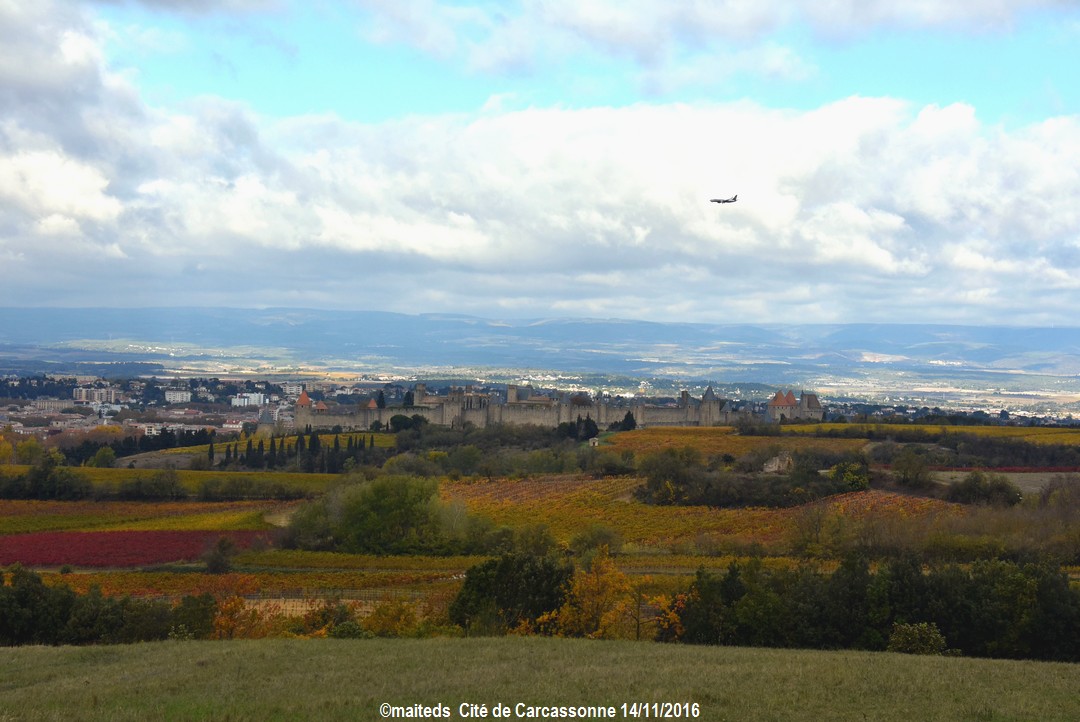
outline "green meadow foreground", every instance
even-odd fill
[[[697,703],[701,720],[1080,720],[1080,666],[1068,664],[869,653],[707,647],[559,639],[510,637],[477,639],[375,640],[267,640],[228,642],[167,642],[120,646],[14,648],[0,656],[0,720],[80,719],[97,720],[194,719],[266,720],[271,719],[378,720],[383,702],[415,711],[416,705],[448,707],[449,719],[463,719],[462,704],[486,705],[489,719],[494,705],[506,705],[511,720],[535,707],[615,706],[617,719],[633,719],[633,703]]]

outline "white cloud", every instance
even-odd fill
[[[912,0],[900,3],[889,0],[805,0],[797,3],[800,13],[825,35],[839,35],[862,34],[880,27],[897,27],[922,29],[944,27],[960,28],[972,31],[985,31],[1008,27],[1020,16],[1030,11],[1058,6],[1071,7],[1070,0],[983,0],[977,3],[953,2],[949,0]]]
[[[1080,268],[1080,120],[1063,116],[1013,131],[983,125],[970,105],[912,107],[898,99],[853,97],[809,111],[773,110],[748,102],[717,104],[643,104],[619,108],[505,110],[494,104],[474,115],[430,116],[366,125],[327,116],[267,120],[232,102],[206,98],[181,112],[147,108],[132,85],[103,65],[93,27],[76,13],[50,25],[37,11],[8,15],[19,38],[38,34],[36,81],[0,76],[0,129],[0,259],[21,269],[0,291],[0,303],[108,302],[120,290],[133,302],[160,305],[197,302],[239,305],[301,303],[410,311],[500,312],[534,316],[563,313],[667,319],[737,321],[978,320],[997,323],[1033,317],[1071,322]],[[69,281],[89,271],[99,280],[93,288],[74,288]],[[720,207],[707,199],[737,193],[740,201]],[[55,112],[40,114],[40,98],[47,98]]]
[[[36,233],[45,236],[76,236],[81,230],[78,222],[71,218],[63,215],[54,213],[43,217],[38,220],[36,224]]]
[[[0,99],[9,103],[40,99],[59,91],[84,91],[93,85],[100,56],[97,46],[89,35],[90,30],[80,12],[72,6],[47,3],[15,2],[0,2],[0,45],[4,50],[0,55]]]
[[[442,59],[459,58],[475,70],[513,73],[540,63],[565,63],[584,54],[631,59],[640,67],[644,86],[654,89],[677,87],[693,79],[707,78],[713,84],[734,70],[774,78],[804,78],[813,73],[813,65],[777,39],[785,28],[806,27],[819,38],[850,39],[889,29],[947,29],[968,32],[1005,31],[1032,12],[1047,8],[1075,8],[1071,0],[989,0],[975,4],[948,0],[772,0],[520,0],[516,2],[448,2],[437,0],[356,0],[369,12],[370,22],[363,31],[370,40],[409,44]]]
[[[129,4],[143,5],[149,8],[190,15],[196,15],[227,12],[232,13],[242,13],[271,10],[281,7],[285,0],[90,0],[102,5]]]
[[[32,151],[0,156],[0,201],[34,217],[49,217],[57,214],[99,221],[113,220],[119,215],[121,203],[106,192],[108,181],[98,170],[67,157],[56,151]]]

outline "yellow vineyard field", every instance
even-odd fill
[[[667,448],[694,448],[707,457],[727,454],[738,458],[759,449],[774,447],[787,451],[814,449],[844,452],[859,450],[867,442],[862,439],[843,439],[790,437],[744,436],[736,434],[733,427],[654,427],[615,434],[606,437],[606,447],[620,452],[630,451],[639,456],[661,451]]]
[[[313,494],[322,493],[334,483],[341,481],[341,476],[336,474],[266,471],[234,472],[176,470],[182,488],[195,495],[207,481],[223,483],[240,479],[251,480],[260,483],[275,484]],[[144,469],[77,467],[77,473],[88,479],[97,490],[115,492],[123,482],[151,479],[160,470]],[[8,465],[0,467],[0,476],[22,474],[30,470],[30,466]]]
[[[271,527],[264,519],[286,513],[295,505],[287,502],[248,501],[236,502],[136,502],[0,500],[0,534],[9,534],[51,531],[111,531],[130,530],[153,531],[176,530],[202,531],[257,530]]]
[[[955,434],[965,434],[1022,440],[1033,443],[1073,445],[1080,444],[1080,428],[1058,427],[972,426],[949,426],[890,424],[846,424],[827,423],[821,424],[796,425],[785,427],[785,433],[808,434],[833,431],[850,433],[857,429],[859,434],[873,432],[879,436],[886,435],[891,432],[910,433],[923,430],[927,433],[939,433],[943,431]]]

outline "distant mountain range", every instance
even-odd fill
[[[861,386],[874,390],[927,383],[1014,391],[1080,391],[1080,328],[1036,328],[885,324],[775,325],[664,323],[606,319],[496,319],[443,314],[404,315],[396,313],[278,308],[258,309],[196,308],[0,308],[0,370],[39,364],[59,365],[146,362],[168,368],[312,368],[356,373],[389,372],[437,375],[456,370],[552,371],[557,373],[749,383],[856,390]]]

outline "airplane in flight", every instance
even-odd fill
[[[710,199],[710,202],[718,203],[723,204],[729,203],[733,203],[737,201],[737,194],[729,199]]]

